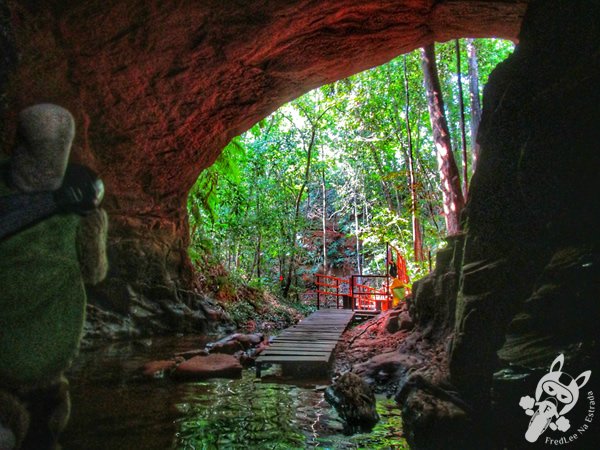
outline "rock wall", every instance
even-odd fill
[[[527,0],[435,0],[266,1],[194,1],[166,2],[158,0],[8,1],[21,62],[9,85],[11,107],[4,123],[13,125],[16,112],[23,106],[42,101],[56,102],[72,110],[78,123],[74,157],[98,170],[107,184],[106,207],[110,215],[110,280],[92,293],[92,299],[120,311],[128,311],[139,297],[153,302],[178,301],[178,289],[191,290],[192,271],[185,252],[189,241],[185,206],[187,194],[201,170],[209,166],[230,139],[245,130],[289,100],[313,88],[385,62],[398,55],[433,41],[462,36],[491,36],[515,38]],[[4,148],[10,147],[11,129],[4,133]]]
[[[482,151],[472,183],[466,215],[466,235],[455,242],[463,245],[460,265],[447,264],[416,285],[414,306],[415,314],[423,330],[439,317],[440,339],[451,338],[448,366],[431,367],[410,379],[398,397],[404,404],[406,433],[414,449],[459,448],[525,448],[524,434],[530,419],[519,406],[519,396],[533,395],[537,381],[561,352],[565,355],[567,371],[575,376],[587,369],[599,374],[600,260],[600,239],[594,223],[600,215],[599,141],[600,99],[600,3],[580,0],[534,1],[528,9],[514,54],[493,71],[484,93],[483,119],[478,137]],[[597,425],[595,431],[580,436],[577,448],[593,448],[600,430]],[[600,383],[592,378],[584,390],[600,392]],[[430,374],[444,374],[443,382]],[[443,313],[455,305],[454,314]],[[456,320],[449,328],[446,318]],[[574,415],[573,424],[584,419]],[[443,289],[430,288],[439,284]]]
[[[5,0],[0,0],[0,112],[4,112],[6,108],[6,84],[12,71],[15,69],[17,62],[17,56],[16,45],[12,28],[10,11]],[[0,129],[3,127],[0,122]]]

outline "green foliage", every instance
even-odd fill
[[[327,265],[338,272],[356,272],[358,261],[354,238],[358,238],[361,264],[365,273],[383,273],[385,269],[385,243],[390,242],[405,254],[411,280],[428,272],[428,262],[414,262],[411,221],[411,188],[409,180],[409,127],[416,170],[415,190],[417,199],[416,214],[422,228],[425,253],[435,253],[445,234],[435,148],[432,139],[419,53],[415,51],[381,66],[314,90],[284,106],[230,143],[214,165],[202,173],[190,194],[188,205],[192,235],[191,258],[197,262],[206,254],[221,262],[236,284],[248,284],[278,294],[282,293],[289,272],[292,283],[289,297],[294,298],[304,291],[304,282],[316,271],[322,271],[322,221],[324,216],[330,236],[341,232],[341,238],[328,238]],[[459,105],[454,41],[437,46],[438,64],[455,151],[459,148]],[[490,39],[478,41],[480,86],[484,85],[493,67],[510,53],[513,44]],[[463,41],[461,67],[464,92],[469,96],[466,49]],[[405,68],[408,87],[408,118],[406,114]],[[465,97],[466,115],[470,114],[470,104]],[[240,306],[239,317],[250,315]]]

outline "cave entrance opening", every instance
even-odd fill
[[[305,305],[315,305],[313,274],[318,272],[326,276],[374,275],[386,273],[385,242],[391,242],[406,256],[411,280],[430,271],[432,255],[443,246],[445,233],[436,148],[431,132],[426,92],[423,85],[422,56],[418,50],[375,68],[315,89],[285,105],[230,142],[213,165],[201,173],[188,198],[191,243],[189,255],[221,299],[235,298],[236,288],[243,284],[263,289]],[[462,144],[469,149],[468,162],[472,172],[472,126],[468,121],[475,106],[469,97],[474,84],[478,99],[492,69],[512,52],[513,42],[494,39],[457,40],[437,45],[437,61],[453,150],[460,162]],[[415,251],[415,221],[420,236],[421,250]]]

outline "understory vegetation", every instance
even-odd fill
[[[422,50],[401,56],[384,65],[318,88],[287,104],[230,142],[214,165],[200,175],[188,198],[192,244],[189,256],[199,266],[200,282],[241,322],[250,322],[253,314],[265,314],[270,304],[278,311],[273,321],[285,316],[291,303],[298,307],[312,301],[302,295],[316,272],[337,275],[386,273],[386,242],[399,249],[408,262],[408,275],[414,280],[429,272],[436,250],[444,245],[443,237],[458,231],[461,209],[468,197],[468,183],[476,167],[477,147],[474,140],[481,114],[480,96],[491,70],[512,52],[512,42],[483,39],[453,41]],[[246,306],[234,300],[246,300]]]

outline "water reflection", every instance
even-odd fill
[[[408,448],[400,435],[400,413],[393,400],[378,399],[378,411],[382,419],[372,433],[348,437],[342,434],[342,424],[334,409],[323,399],[323,390],[313,385],[302,386],[257,380],[252,370],[245,371],[241,379],[178,383],[167,380],[146,380],[141,378],[136,369],[147,360],[167,357],[175,352],[199,347],[199,339],[169,339],[154,340],[149,345],[122,345],[85,353],[79,358],[71,374],[73,409],[71,422],[62,443],[64,450],[117,450],[140,449],[146,450],[253,449],[293,449],[316,448],[345,449],[399,449]]]

